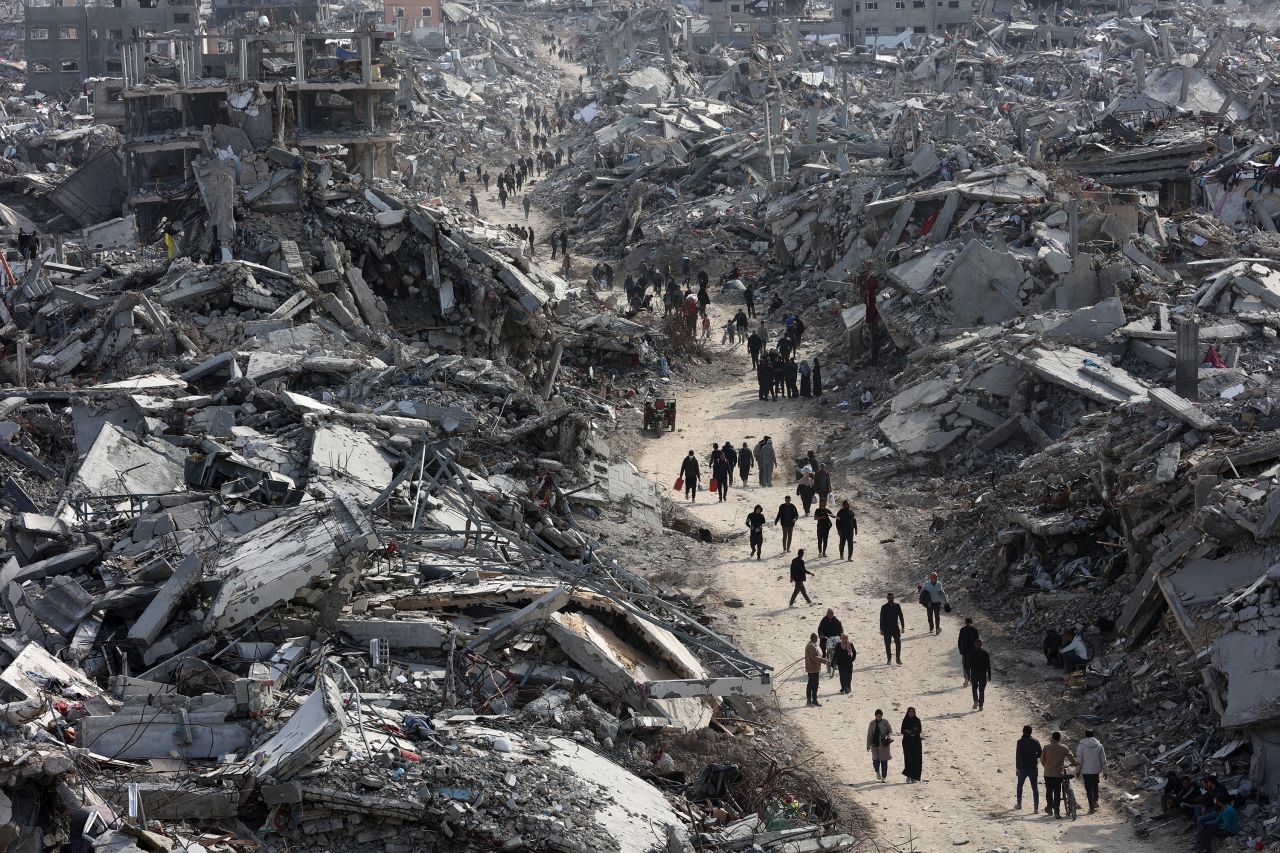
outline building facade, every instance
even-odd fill
[[[870,43],[879,38],[894,37],[903,33],[940,35],[959,29],[968,23],[973,13],[974,0],[835,0],[834,13],[837,21],[841,23],[846,39],[851,45],[862,45]]]
[[[385,25],[393,29],[403,37],[415,41],[442,40],[444,29],[444,22],[441,9],[441,0],[383,0],[383,20]]]
[[[48,94],[78,91],[88,77],[119,77],[122,73],[121,51],[124,43],[151,33],[168,32],[193,32],[199,23],[197,0],[84,0],[80,4],[69,0],[27,0],[24,4],[24,50],[28,65],[27,92],[39,91]]]

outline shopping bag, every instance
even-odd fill
[[[712,477],[709,482],[708,486],[708,490],[713,493],[718,491],[718,482],[716,478]]]
[[[684,487],[684,482],[683,477],[678,477],[674,484],[673,489],[677,491],[681,491]]]

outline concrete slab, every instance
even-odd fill
[[[892,412],[903,412],[918,408],[931,407],[946,400],[950,393],[951,383],[941,379],[932,379],[915,385],[901,392],[892,398],[891,403]]]
[[[1117,330],[1124,326],[1127,322],[1120,297],[1112,297],[1103,300],[1092,306],[1076,310],[1072,314],[1043,333],[1043,337],[1050,340],[1098,341],[1104,339]]]
[[[903,456],[910,456],[935,453],[948,446],[966,432],[966,428],[947,430],[942,427],[941,417],[933,411],[894,412],[879,423],[878,428],[887,441]]]
[[[265,782],[278,783],[286,781],[315,760],[340,736],[348,721],[337,684],[328,675],[321,675],[317,688],[274,736],[252,750],[252,773],[260,783]]]
[[[1022,312],[1022,304],[1018,296],[1019,287],[1026,276],[1017,259],[1007,252],[999,252],[989,248],[979,240],[973,239],[968,243],[942,277],[941,282],[951,292],[954,324],[967,326],[995,324]]]
[[[104,423],[71,483],[71,492],[96,496],[161,494],[175,491],[185,487],[182,464],[177,459],[179,450],[158,442],[155,447],[141,443],[112,423]],[[156,447],[164,447],[169,453],[161,453]]]
[[[1271,632],[1253,635],[1240,631],[1233,631],[1219,637],[1212,646],[1212,663],[1227,676],[1227,698],[1225,711],[1220,721],[1221,727],[1240,728],[1280,722],[1280,694],[1275,689],[1275,672],[1280,669],[1280,646]]]
[[[377,446],[366,434],[340,424],[327,424],[312,429],[312,445],[309,466],[312,473],[330,488],[348,491],[365,505],[372,502],[392,479],[391,455]]]

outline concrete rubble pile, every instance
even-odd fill
[[[985,10],[961,38],[914,38],[889,53],[764,40],[690,53],[681,16],[656,35],[618,24],[594,56],[608,73],[600,90],[577,98],[578,115],[589,126],[572,147],[575,169],[556,173],[539,192],[576,196],[576,240],[619,265],[619,276],[689,257],[720,281],[732,310],[745,281],[773,324],[796,312],[825,346],[826,400],[837,423],[822,453],[864,479],[884,501],[918,487],[940,499],[930,554],[945,575],[963,575],[1033,649],[1049,629],[1081,625],[1095,658],[1065,697],[1071,714],[1101,724],[1139,794],[1140,832],[1153,831],[1164,772],[1215,773],[1248,800],[1243,834],[1280,841],[1274,682],[1280,552],[1280,385],[1274,378],[1280,311],[1280,239],[1276,239],[1275,24],[1234,11],[1183,3],[1128,8],[1127,14]]]
[[[839,465],[849,463],[889,499],[901,490],[930,492],[939,499],[926,557],[947,576],[969,578],[972,594],[1012,623],[1030,650],[1050,631],[1080,626],[1094,658],[1064,698],[1070,715],[1103,726],[1139,795],[1132,810],[1142,833],[1161,827],[1157,794],[1168,772],[1215,773],[1246,800],[1244,834],[1273,842],[1280,838],[1274,692],[1269,686],[1280,619],[1274,589],[1280,553],[1279,385],[1274,378],[1280,279],[1268,209],[1274,136],[1263,108],[1273,95],[1266,85],[1246,86],[1242,65],[1260,71],[1272,66],[1270,49],[1223,60],[1223,45],[1267,43],[1267,35],[1184,6],[1178,17],[1145,23],[1111,20],[1052,32],[1054,50],[1009,50],[991,93],[999,106],[978,110],[965,92],[925,93],[918,102],[960,107],[918,124],[911,145],[858,210],[871,227],[851,264],[823,274],[821,263],[783,296],[789,312],[802,308],[833,344],[835,388],[828,401],[849,415],[823,450]],[[987,112],[986,144],[958,131]],[[975,67],[963,42],[953,49],[952,68]],[[990,41],[975,43],[990,78]],[[1018,25],[1005,22],[988,31],[992,42]],[[1010,666],[1043,666],[1031,652]]]
[[[610,448],[618,404],[600,365],[649,381],[664,335],[596,303],[543,267],[515,233],[453,208],[433,179],[501,149],[503,132],[482,126],[494,104],[544,108],[557,94],[526,46],[546,21],[443,4],[459,31],[450,51],[396,47],[378,29],[228,35],[248,64],[236,70],[225,52],[194,66],[195,39],[166,62],[130,43],[122,115],[79,127],[72,137],[6,125],[8,188],[24,196],[10,230],[46,233],[2,264],[6,298],[0,309],[0,517],[6,541],[0,569],[4,632],[0,639],[0,849],[39,851],[58,843],[91,850],[558,850],[562,851],[849,850],[859,843],[815,780],[783,762],[761,765],[771,672],[717,633],[690,598],[630,567],[602,541],[606,522],[651,539],[664,531],[657,489]],[[398,109],[388,114],[381,98],[395,89]]]

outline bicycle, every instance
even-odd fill
[[[1062,790],[1062,806],[1067,816],[1073,821],[1077,819],[1078,811],[1078,804],[1071,785],[1071,781],[1075,778],[1075,774],[1069,774],[1062,778],[1061,786]]]

